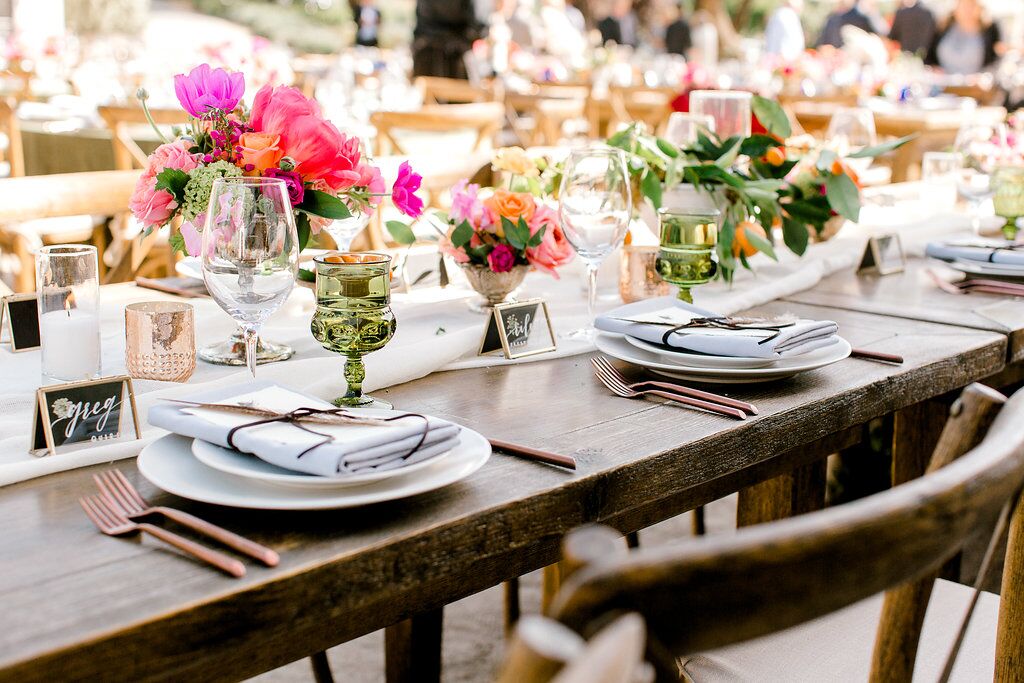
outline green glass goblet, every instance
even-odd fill
[[[713,257],[717,241],[719,213],[716,209],[707,209],[684,211],[663,209],[659,212],[660,234],[660,247],[655,267],[662,279],[679,287],[678,298],[688,303],[693,303],[691,288],[708,282],[717,272],[717,263]]]
[[[993,193],[993,204],[996,214],[1006,220],[1002,230],[1005,238],[1009,240],[1015,240],[1018,232],[1017,220],[1024,215],[1024,167],[1006,166],[997,167],[992,177]]]
[[[311,323],[313,337],[326,349],[344,355],[346,359],[344,373],[347,384],[347,393],[333,401],[334,405],[341,407],[391,408],[390,403],[362,394],[362,386],[365,376],[363,356],[384,347],[392,338],[396,329],[396,321],[390,306],[391,256],[374,253],[335,253],[316,257],[316,310]]]

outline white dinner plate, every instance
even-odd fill
[[[777,361],[769,368],[684,368],[674,363],[666,363],[658,355],[632,346],[622,335],[601,332],[596,339],[596,346],[600,352],[626,362],[643,367],[659,374],[679,379],[711,383],[755,383],[782,379],[837,362],[849,356],[852,346],[844,339],[838,336],[836,343],[796,356]]]
[[[202,463],[216,470],[237,476],[264,482],[275,485],[324,490],[364,485],[408,474],[428,467],[449,455],[453,451],[447,451],[425,460],[396,469],[350,475],[335,478],[297,472],[273,465],[253,455],[226,448],[198,439],[194,439],[191,446],[191,452]]]
[[[181,497],[206,503],[240,508],[278,510],[311,510],[349,508],[403,498],[442,488],[465,478],[480,468],[490,457],[491,449],[487,440],[479,433],[463,428],[460,434],[460,444],[445,457],[418,471],[364,486],[325,490],[277,486],[221,472],[204,465],[191,454],[191,438],[173,434],[164,436],[145,447],[139,455],[137,462],[140,473],[155,486]]]
[[[1009,264],[992,263],[965,259],[958,259],[945,264],[952,268],[968,274],[986,276],[992,276],[1021,279],[1024,278],[1024,266]]]
[[[624,339],[633,346],[656,355],[674,365],[690,368],[760,368],[770,366],[778,360],[767,358],[716,356],[677,349],[668,348],[625,334]]]

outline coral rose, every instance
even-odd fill
[[[502,189],[496,189],[493,195],[484,201],[485,206],[493,211],[497,216],[506,218],[514,223],[521,217],[528,223],[533,217],[537,205],[532,194],[526,193],[512,192]]]
[[[532,236],[542,227],[546,228],[540,246],[527,248],[526,257],[530,264],[558,279],[556,268],[563,266],[572,260],[575,254],[574,250],[567,240],[559,224],[556,212],[552,209],[545,205],[539,205],[529,226]]]
[[[132,213],[147,229],[162,226],[171,218],[178,206],[173,196],[165,190],[156,190],[155,184],[152,179],[144,176],[139,178],[129,203],[129,207]]]
[[[280,147],[280,136],[266,133],[254,132],[242,133],[237,144],[241,147],[241,154],[243,165],[251,164],[257,172],[262,173],[268,169],[275,168],[283,157],[284,153]]]

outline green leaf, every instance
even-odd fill
[[[830,211],[826,208],[819,207],[809,201],[801,200],[789,203],[784,205],[785,211],[795,218],[811,223],[823,223],[831,217]]]
[[[667,156],[674,159],[678,157],[680,153],[679,149],[672,143],[662,138],[659,137],[655,139],[657,147]]]
[[[816,162],[816,167],[821,171],[827,173],[831,173],[831,169],[838,156],[834,151],[825,149],[821,151]]]
[[[725,150],[715,161],[715,165],[723,169],[727,169],[733,166],[739,154],[742,142],[741,138],[735,136],[728,141]]]
[[[826,176],[825,182],[826,188],[826,196],[832,209],[844,217],[854,222],[859,221],[860,201],[858,188],[849,176],[845,174]]]
[[[809,241],[809,232],[805,223],[787,215],[782,215],[783,225],[782,229],[784,242],[791,251],[799,256],[805,252]]]
[[[540,245],[543,240],[544,235],[546,231],[547,225],[542,225],[538,230],[529,240],[526,247],[534,248]]]
[[[316,280],[315,272],[304,268],[299,268],[297,277],[300,281],[307,282],[315,282]]]
[[[889,152],[905,144],[915,138],[917,134],[912,134],[892,141],[877,145],[863,148],[854,153],[846,155],[846,158],[872,158]]]
[[[189,180],[188,174],[178,169],[166,168],[156,175],[156,189],[166,191],[172,195],[179,203],[183,200],[185,187]]]
[[[774,247],[768,239],[752,231],[745,231],[746,240],[759,251],[763,253],[770,258],[777,261],[777,257],[774,251]]]
[[[298,247],[300,252],[305,249],[311,234],[309,219],[307,215],[303,213],[298,213],[296,217],[296,224],[298,239]]]
[[[451,232],[450,240],[455,247],[463,247],[469,243],[473,235],[473,230],[468,221],[464,220]]]
[[[306,189],[303,202],[297,208],[302,211],[325,218],[334,219],[346,219],[352,216],[351,212],[342,200],[323,191]]]
[[[179,232],[175,232],[169,239],[169,244],[174,252],[178,252],[187,255],[187,250],[184,238]]]
[[[651,203],[656,210],[661,208],[662,202],[662,187],[661,182],[656,173],[649,168],[641,181],[641,192]]]
[[[521,251],[526,248],[526,245],[530,238],[529,228],[521,217],[515,224],[503,216],[502,223],[504,227],[505,237],[513,248]]]
[[[758,95],[754,95],[751,103],[752,111],[758,120],[767,130],[771,134],[783,139],[791,135],[791,125],[785,112],[777,102]]]
[[[757,158],[763,156],[769,149],[780,146],[778,140],[771,136],[756,134],[741,141],[740,154],[753,158]]]
[[[416,242],[416,236],[410,226],[400,221],[394,220],[385,222],[386,228],[394,240],[401,245],[410,245]]]

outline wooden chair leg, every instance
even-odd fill
[[[503,584],[504,594],[504,612],[506,632],[511,632],[519,620],[521,613],[519,589],[519,578],[513,578]]]
[[[546,614],[558,591],[560,584],[561,573],[559,564],[558,563],[544,567],[542,577],[542,586],[541,613]]]
[[[704,506],[699,506],[693,510],[692,523],[692,533],[696,536],[702,536],[706,533],[705,512]]]
[[[1017,504],[1012,514],[1009,527],[1007,551],[1005,557],[1001,587],[996,648],[996,667],[994,681],[1017,681],[1024,668],[1024,588],[1024,512],[1019,498]]]
[[[631,549],[639,548],[640,544],[638,532],[631,532],[626,534],[625,539],[626,539],[627,547]]]
[[[443,607],[414,617],[385,628],[385,666],[387,683],[439,683],[441,674],[441,660],[443,613]]]
[[[334,678],[331,670],[326,651],[321,651],[314,654],[310,657],[310,661],[315,683],[334,683]]]

